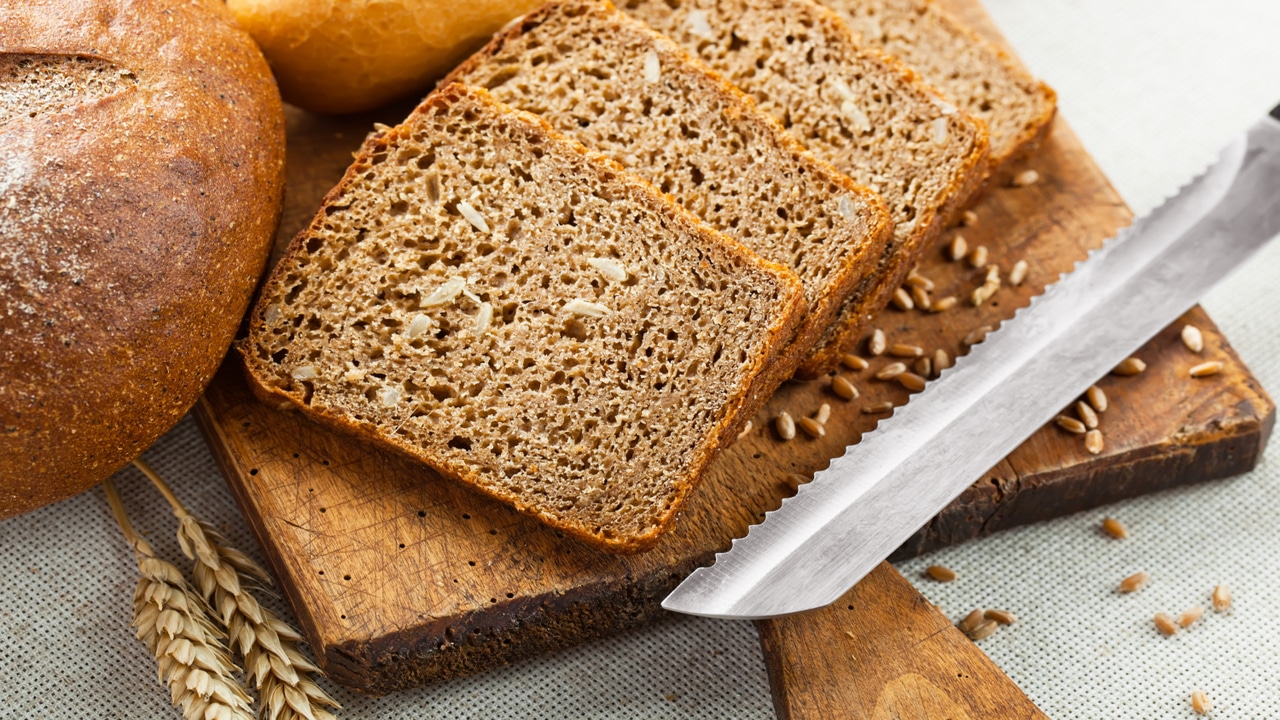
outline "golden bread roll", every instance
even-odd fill
[[[272,67],[285,100],[310,111],[332,114],[360,112],[412,94],[424,94],[437,80],[513,18],[541,5],[543,0],[227,0],[227,6],[258,43]]]

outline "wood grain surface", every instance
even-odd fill
[[[1019,688],[969,639],[889,564],[883,563],[854,588],[827,608],[787,617],[757,622],[768,668],[775,709],[780,720],[916,720],[948,718],[952,720],[1030,720],[1047,718]]]
[[[646,622],[662,612],[657,603],[681,579],[778,505],[799,478],[807,478],[886,416],[861,412],[882,399],[901,404],[908,395],[898,384],[869,378],[888,359],[874,358],[871,371],[843,373],[862,393],[849,404],[832,395],[829,379],[786,385],[754,420],[755,429],[721,457],[671,533],[650,553],[615,557],[563,538],[533,520],[442,479],[430,470],[319,428],[304,418],[256,403],[245,387],[232,357],[198,406],[197,417],[321,664],[338,682],[369,693],[382,693],[486,669]],[[1203,355],[1193,355],[1176,341],[1177,323],[1138,352],[1151,367],[1139,377],[1102,380],[1113,406],[1101,418],[1107,446],[1099,456],[1088,455],[1079,436],[1044,427],[939,515],[899,551],[906,555],[1174,485],[1239,474],[1255,464],[1273,420],[1273,405],[1203,312],[1195,308],[1184,319],[1201,327],[1207,340]],[[961,338],[980,325],[996,325],[1131,218],[1129,212],[1061,119],[1027,167],[1037,168],[1043,180],[1027,188],[991,187],[977,208],[978,225],[959,229],[972,245],[985,244],[1004,271],[1023,258],[1032,269],[1022,288],[1005,288],[981,308],[962,305],[940,314],[888,310],[878,323],[893,342],[907,342],[957,355]],[[360,117],[320,118],[289,109],[288,182],[281,243],[305,225],[374,121],[397,123],[411,108],[405,104]],[[939,285],[933,296],[967,296],[984,273],[931,252],[920,269]],[[825,438],[779,441],[769,419],[784,409],[797,416],[815,413],[823,402],[833,406]],[[1187,380],[1188,366],[1209,358],[1223,359],[1228,369],[1216,378]],[[967,0],[956,7],[985,24],[977,4]]]

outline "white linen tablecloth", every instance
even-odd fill
[[[899,568],[954,619],[974,606],[999,606],[1017,613],[1019,621],[981,646],[1053,718],[1192,718],[1188,697],[1196,687],[1211,695],[1216,718],[1280,718],[1280,508],[1280,444],[1273,444],[1257,471],[1239,478],[1173,491],[1002,534],[904,563]],[[1061,111],[1134,211],[1145,212],[1208,163],[1222,144],[1280,100],[1280,4],[1270,0],[986,0],[992,16],[1031,69],[1059,91]],[[99,489],[71,500],[0,524],[0,718],[180,718],[155,680],[154,663],[128,629],[136,570]],[[348,718],[770,718],[773,713],[757,637],[751,624],[676,617],[654,626],[478,676],[376,699],[334,689]],[[1278,243],[1215,291],[1204,304],[1266,388],[1280,389],[1280,254]],[[189,417],[145,455],[198,514],[220,526],[238,547],[259,553],[207,450]],[[167,509],[136,472],[124,471],[117,477],[136,522],[168,558],[180,560]],[[1208,603],[1208,591],[1220,581],[1231,585],[1237,601],[1229,614],[1209,613],[1200,625],[1169,640],[1152,631],[1151,614]],[[1117,580],[1140,569],[1152,573],[1153,583],[1141,593],[1121,597],[1112,591]],[[1124,543],[1109,542],[1095,530],[1103,513],[1123,519],[1133,536]],[[962,579],[947,586],[920,580],[920,569],[935,561],[956,568]]]

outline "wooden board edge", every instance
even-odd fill
[[[1047,717],[996,664],[890,565],[884,562],[832,606],[789,616],[756,622],[778,720],[838,720],[945,717],[960,720],[981,720],[989,718],[1039,720]]]

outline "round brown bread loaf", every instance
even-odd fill
[[[0,301],[0,518],[24,512],[89,488],[137,456],[190,408],[214,373],[234,335],[263,267],[278,219],[283,187],[284,124],[280,98],[262,55],[218,0],[28,0],[0,4]]]

